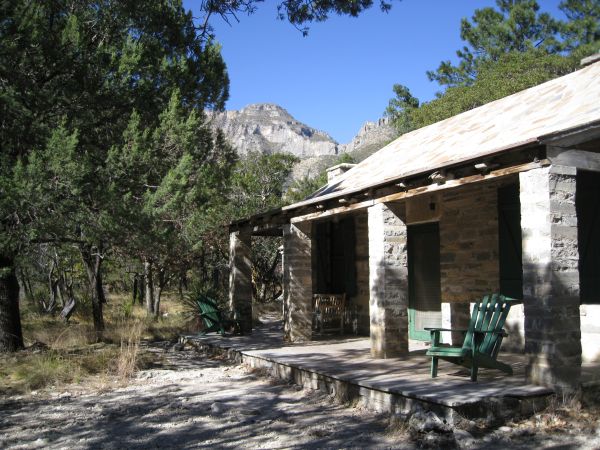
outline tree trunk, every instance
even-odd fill
[[[33,304],[33,294],[31,288],[31,283],[28,278],[27,274],[23,268],[16,269],[17,278],[19,285],[20,292],[19,293],[19,301],[27,301]]]
[[[162,289],[162,288],[159,283],[159,285],[155,287],[154,298],[154,303],[153,307],[154,311],[154,316],[158,318],[159,317],[160,309],[160,305]]]
[[[154,314],[154,298],[152,272],[152,263],[148,259],[144,259],[144,281],[145,299],[147,311],[148,314]]]
[[[139,275],[138,278],[138,302],[140,306],[143,306],[145,298],[145,288],[144,279],[143,275]]]
[[[97,284],[99,287],[98,293],[101,305],[102,304],[106,304],[107,302],[103,286],[103,278],[102,273],[100,270],[98,273]]]
[[[56,268],[56,263],[53,259],[48,278],[49,298],[48,302],[44,305],[44,309],[46,313],[52,313],[56,306],[57,289],[58,281],[54,279],[54,272]]]
[[[133,285],[132,300],[132,304],[135,304],[137,301],[139,293],[138,292],[139,288],[138,287],[138,274],[136,273],[133,278]]]
[[[104,297],[102,283],[101,271],[102,257],[99,251],[93,252],[92,246],[82,246],[80,250],[85,267],[87,272],[89,285],[89,291],[92,303],[92,310],[95,334],[98,342],[102,340],[102,335],[104,330],[103,311],[103,301]]]
[[[0,255],[0,352],[13,352],[24,348],[19,309],[19,287],[15,272],[14,258],[6,255]]]
[[[158,317],[160,313],[160,307],[161,295],[167,279],[165,275],[164,269],[159,269],[157,274],[158,282],[155,287],[154,298],[154,313],[155,317]]]

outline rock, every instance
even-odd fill
[[[430,431],[423,437],[419,441],[422,447],[426,448],[437,449],[449,449],[456,448],[456,441],[451,433],[438,433],[434,431]]]
[[[47,440],[42,438],[39,438],[33,442],[32,445],[36,447],[44,448],[47,446],[48,442]]]
[[[184,349],[184,344],[179,342],[179,343],[174,344],[171,348],[172,351],[176,351],[176,352],[185,350]]]
[[[365,153],[361,156],[367,156],[377,150],[378,150],[397,137],[398,133],[391,124],[388,118],[382,118],[374,122],[366,121],[357,134],[350,143],[342,145],[338,148],[339,153]]]
[[[326,437],[332,434],[332,432],[331,431],[324,428],[314,428],[309,431],[309,434],[320,438]]]
[[[315,129],[298,121],[293,117],[282,107],[274,104],[251,104],[238,111],[212,112],[207,112],[212,127],[222,129],[225,135],[241,155],[246,154],[251,151],[258,151],[265,154],[278,153],[290,153],[302,158],[318,155],[337,155],[337,142],[326,133]]]
[[[240,414],[245,415],[257,415],[261,414],[260,410],[256,409],[243,409],[239,411]]]
[[[468,448],[475,445],[476,441],[472,434],[465,430],[459,429],[454,429],[453,432],[455,440],[457,444],[460,448]]]
[[[432,411],[425,412],[417,412],[412,415],[409,420],[409,429],[414,432],[421,433],[427,433],[431,431],[442,433],[448,433],[452,431],[451,427],[446,422],[441,419]]]
[[[210,409],[213,414],[219,414],[223,413],[225,409],[221,402],[215,402],[211,404]]]
[[[511,433],[512,431],[512,429],[510,427],[506,426],[502,426],[498,428],[498,431],[504,433]]]

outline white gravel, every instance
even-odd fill
[[[59,393],[31,395],[0,399],[0,448],[15,449],[123,449],[250,448],[402,448],[411,447],[406,435],[388,431],[386,418],[367,411],[335,404],[327,396],[270,380],[247,371],[242,367],[206,358],[191,350],[164,352],[165,368],[141,371],[127,387],[101,392],[75,387]]]
[[[0,397],[0,449],[185,449],[189,448],[236,449],[330,448],[381,449],[447,448],[492,449],[520,448],[525,449],[600,449],[600,425],[595,433],[583,433],[576,427],[565,426],[566,432],[548,434],[519,425],[501,427],[484,435],[468,430],[456,430],[440,435],[432,432],[410,435],[406,425],[389,425],[389,418],[366,410],[337,404],[326,395],[270,379],[258,373],[249,372],[243,367],[206,357],[191,350],[173,351],[165,344],[152,346],[147,349],[160,354],[163,364],[158,368],[141,371],[126,387],[99,390],[88,386],[72,386],[53,393],[43,392],[11,397]]]

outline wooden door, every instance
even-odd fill
[[[522,282],[523,284],[522,253],[522,241],[519,184],[513,184],[498,189],[498,221],[499,243],[499,257],[500,293],[506,296],[517,299],[522,299],[523,295]]]
[[[576,189],[576,203],[578,230],[579,267],[580,277],[580,299],[582,304],[600,304],[600,173],[586,171],[578,171]]]
[[[430,340],[430,333],[423,329],[427,327],[441,327],[442,320],[441,311],[440,247],[439,230],[438,223],[429,223],[425,224],[408,226],[408,261],[409,283],[409,335],[410,339],[425,340]]]

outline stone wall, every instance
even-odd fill
[[[312,315],[313,311],[312,302],[313,287],[312,264],[311,223],[296,225],[292,224],[284,226],[284,280],[287,284],[284,294],[284,333],[285,339],[294,342],[304,342],[312,339]]]
[[[582,360],[585,362],[600,362],[600,305],[595,305],[589,304],[580,306],[581,335],[582,353]]]
[[[497,191],[499,185],[493,182],[469,185],[445,191],[441,194],[440,243],[440,258],[442,302],[467,302],[475,300],[490,292],[497,292],[499,288],[498,235]]]
[[[525,350],[531,356],[528,368],[528,377],[533,382],[568,389],[578,384],[581,370],[581,346],[577,222],[575,203],[576,179],[574,169],[553,166],[520,173],[521,214],[523,257],[523,282],[525,327]]]
[[[580,314],[582,362],[600,362],[600,347],[597,342],[600,342],[600,305],[585,305],[580,305]],[[524,309],[523,305],[512,306],[505,328],[510,335],[503,342],[503,349],[507,351],[523,352],[525,347],[525,326]]]
[[[248,229],[234,232],[230,234],[230,283],[229,298],[230,308],[237,317],[244,333],[250,333],[252,329],[252,284],[251,280],[252,272],[251,249],[251,233]]]
[[[386,204],[378,204],[368,208],[369,258],[370,322],[371,353],[374,358],[386,358],[399,356],[408,353],[408,281],[407,258],[407,231],[405,223],[399,218],[405,215],[398,210],[398,205]]]
[[[369,335],[369,299],[370,295],[369,284],[369,242],[368,217],[366,213],[355,215],[356,237],[356,275],[357,291],[356,295],[350,299],[351,303],[357,306],[358,315],[357,319],[358,333],[362,335]]]

